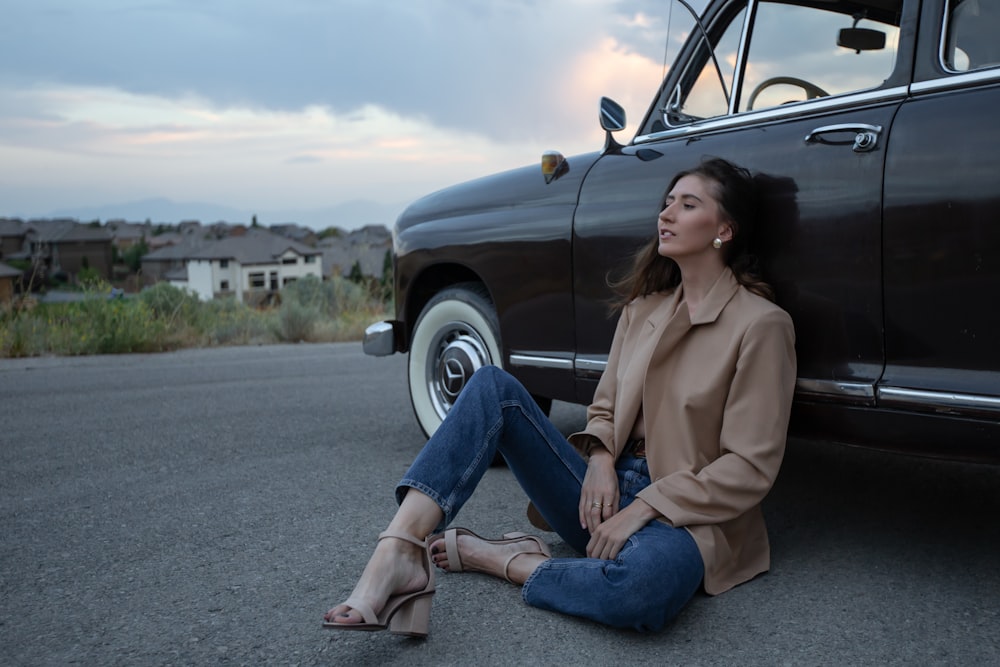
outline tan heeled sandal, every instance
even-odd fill
[[[424,568],[428,576],[428,581],[425,587],[419,591],[390,596],[380,613],[376,614],[372,608],[362,600],[349,597],[343,604],[361,613],[363,619],[363,623],[339,623],[332,621],[324,621],[323,627],[327,629],[366,631],[377,631],[389,629],[390,633],[415,637],[426,637],[428,633],[431,604],[431,597],[435,591],[434,572],[431,562],[426,540],[420,540],[407,534],[387,530],[379,535],[378,541],[389,538],[399,539],[421,547],[424,555]]]
[[[539,537],[521,532],[505,533],[502,539],[494,540],[486,539],[467,529],[458,527],[446,530],[443,535],[448,562],[448,571],[454,572],[471,571],[480,571],[464,567],[461,560],[457,540],[460,535],[472,536],[484,542],[495,545],[511,544],[524,541],[533,541],[537,547],[534,551],[518,552],[508,557],[503,566],[503,576],[509,583],[514,583],[508,575],[509,566],[513,560],[519,556],[532,554],[551,557],[550,547]]]
[[[505,561],[503,568],[503,577],[510,583],[516,585],[520,585],[509,577],[509,568],[514,559],[521,556],[536,555],[541,555],[551,558],[550,554],[539,551],[528,551],[526,552],[518,552],[511,555]]]

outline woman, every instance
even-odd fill
[[[588,411],[587,428],[567,439],[549,422],[523,387],[501,369],[489,367],[478,370],[396,489],[400,505],[349,599],[326,613],[324,627],[425,635],[434,584],[432,562],[444,570],[485,572],[522,586],[522,597],[528,604],[586,618],[615,627],[655,631],[676,615],[702,584],[708,594],[718,594],[769,569],[769,548],[760,503],[774,482],[782,459],[795,378],[794,334],[790,317],[770,301],[771,289],[756,276],[746,249],[755,211],[754,183],[748,172],[717,158],[674,177],[658,219],[656,239],[637,256],[633,272],[619,286],[625,299],[606,368]],[[488,541],[461,527],[430,538],[426,537],[450,524],[498,452],[502,454],[544,521],[585,558],[553,558],[542,539],[519,533]]]

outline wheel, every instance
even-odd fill
[[[767,88],[776,85],[792,85],[802,88],[806,95],[806,100],[829,96],[829,93],[811,82],[796,77],[780,76],[770,78],[763,81],[753,89],[749,97],[747,105],[748,111],[753,109],[753,105],[759,95]]]
[[[501,347],[497,315],[486,290],[476,283],[463,283],[441,291],[426,304],[417,320],[410,346],[408,366],[408,379],[411,402],[418,422],[426,436],[430,437],[438,427],[471,376],[479,368],[486,365],[502,366]]]

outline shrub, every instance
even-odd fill
[[[63,342],[70,354],[99,354],[159,351],[163,349],[167,329],[162,320],[156,319],[150,308],[143,301],[136,299],[108,299],[105,294],[90,294],[81,302],[69,304],[69,326],[65,330],[72,338]]]
[[[283,305],[290,302],[305,306],[312,307],[325,312],[330,311],[330,292],[325,283],[315,276],[309,275],[286,285],[281,293],[281,300]]]
[[[197,296],[193,293],[165,282],[161,282],[141,292],[140,298],[150,309],[155,316],[166,320],[171,323],[178,322],[189,324],[195,324],[201,304]]]
[[[206,323],[205,332],[207,344],[215,345],[259,344],[274,342],[276,326],[270,313],[253,310],[232,298],[219,298],[203,304],[203,317]]]
[[[81,268],[76,277],[77,283],[86,289],[94,287],[99,287],[101,284],[101,278],[99,272],[95,268],[88,266]]]
[[[289,342],[313,341],[312,333],[322,317],[322,313],[317,305],[305,304],[292,299],[283,301],[279,311],[279,327],[278,334],[280,339]]]

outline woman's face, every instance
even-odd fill
[[[658,217],[659,254],[677,261],[685,258],[715,253],[721,257],[721,251],[713,247],[713,241],[719,237],[724,243],[732,239],[732,229],[714,195],[715,187],[714,183],[698,175],[687,175],[678,180],[665,199],[665,205]]]

